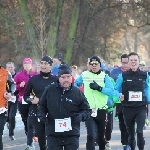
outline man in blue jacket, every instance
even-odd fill
[[[129,135],[128,139],[128,143],[131,148],[131,150],[135,150],[135,144],[136,146],[135,137],[135,123],[137,123],[137,131],[136,129],[137,137],[137,145],[139,149],[140,150],[144,150],[145,141],[143,135],[143,128],[145,124],[146,112],[146,105],[148,104],[148,100],[150,100],[149,91],[148,93],[150,86],[150,78],[148,74],[149,73],[144,72],[139,69],[139,56],[137,53],[133,52],[128,55],[129,57],[129,65],[130,69],[120,74],[116,82],[115,89],[118,90],[122,89],[122,94],[120,98],[120,99],[122,102],[122,109],[124,121]]]

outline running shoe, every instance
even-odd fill
[[[28,145],[25,150],[35,150],[35,146],[33,145],[34,146],[30,146]]]
[[[131,150],[130,146],[128,145],[124,146],[123,145],[123,150]]]
[[[15,140],[14,136],[9,136],[10,140]]]
[[[148,127],[150,123],[148,118],[145,119],[145,123]]]
[[[111,150],[111,147],[109,143],[108,142],[105,146],[105,150]]]

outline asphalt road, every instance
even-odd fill
[[[23,129],[23,125],[21,119],[18,114],[16,121],[17,119],[17,123],[15,131],[15,136],[16,140],[12,141],[9,139],[8,134],[8,130],[5,126],[4,132],[3,139],[4,146],[4,150],[24,150],[26,147],[26,137]],[[113,150],[122,150],[122,147],[120,141],[120,132],[118,126],[118,121],[114,121],[114,129],[112,134],[112,138],[110,142],[112,149]],[[85,124],[83,123],[81,123],[81,129],[80,146],[80,150],[85,150],[86,136],[86,131]],[[143,150],[150,150],[150,127],[147,127],[146,131],[145,129],[144,131],[145,141],[146,139],[145,149]],[[35,150],[40,150],[38,144],[39,143],[35,143]],[[99,149],[97,148],[96,148],[97,150]],[[135,149],[138,150],[138,148]]]

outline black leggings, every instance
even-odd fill
[[[29,109],[30,105],[28,104],[26,104],[18,103],[18,106],[19,112],[21,115],[22,120],[24,124],[25,134],[27,135],[28,130],[27,125],[27,121]]]

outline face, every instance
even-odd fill
[[[61,63],[58,58],[53,58],[53,64],[55,65],[59,65]]]
[[[29,71],[31,70],[32,66],[33,65],[29,62],[24,62],[23,65],[24,70]]]
[[[91,71],[95,73],[99,71],[100,69],[100,62],[99,64],[96,60],[95,64],[93,61],[90,63],[90,67]]]
[[[128,70],[129,67],[128,60],[129,62],[128,58],[122,58],[121,62],[122,66],[122,67],[124,70]]]
[[[59,81],[61,85],[64,89],[67,89],[70,85],[71,87],[72,80],[72,76],[69,74],[64,74],[59,77]]]
[[[8,64],[7,63],[6,68],[10,73],[13,73],[15,69],[15,66],[12,64]]]
[[[45,61],[41,61],[40,66],[40,71],[47,73],[50,72],[51,68],[51,67],[49,63]]]
[[[138,67],[140,68],[139,69],[142,71],[146,71],[146,67],[142,65]]]
[[[129,56],[129,67],[130,67],[132,71],[136,71],[138,69],[139,65],[139,57],[136,55],[133,55]]]

